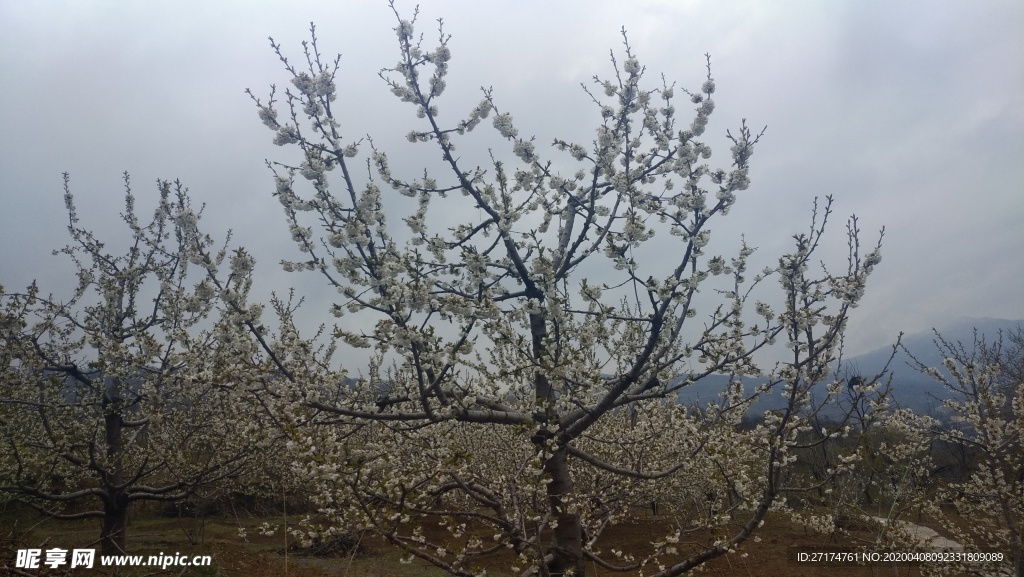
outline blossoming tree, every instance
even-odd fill
[[[627,41],[611,77],[584,89],[599,113],[595,139],[587,144],[556,139],[549,153],[525,136],[491,90],[462,120],[444,121],[439,111],[452,55],[442,28],[436,45],[428,49],[396,10],[399,62],[380,74],[394,95],[413,109],[419,121],[407,139],[435,149],[442,167],[408,179],[406,168],[372,143],[347,139],[336,100],[338,60],[323,60],[314,30],[301,67],[293,65],[272,40],[293,87],[254,103],[278,145],[298,147],[299,163],[272,163],[278,197],[303,258],[284,268],[319,272],[342,296],[330,311],[341,319],[335,333],[342,344],[368,351],[357,385],[327,400],[322,385],[296,381],[295,398],[327,426],[294,436],[293,444],[336,531],[340,526],[372,528],[412,555],[459,575],[478,574],[480,557],[511,549],[525,575],[583,575],[590,564],[627,571],[656,562],[659,575],[678,575],[712,558],[734,551],[759,528],[770,508],[784,501],[785,471],[812,412],[811,385],[827,382],[831,399],[843,388],[830,371],[850,311],[863,295],[866,279],[880,259],[878,247],[862,254],[855,220],[848,226],[849,259],[841,273],[809,272],[831,211],[831,201],[816,207],[809,232],[794,235],[795,247],[773,267],[748,278],[747,262],[753,251],[744,241],[732,258],[708,253],[713,224],[725,218],[749,183],[750,158],[760,135],[743,124],[731,134],[731,167],[710,168],[711,149],[702,139],[714,107],[715,83],[709,70],[699,90],[689,92],[666,82],[646,88],[645,71]],[[648,557],[629,560],[599,544],[600,533],[624,511],[609,496],[622,480],[642,482],[718,482],[720,492],[703,491],[713,532],[678,548],[678,532],[657,542]],[[734,381],[716,405],[695,415],[673,404],[682,389],[712,374],[732,374]],[[753,431],[739,432],[737,423],[752,394],[778,394],[785,404]],[[461,148],[465,138],[488,120],[506,154]],[[776,345],[787,347],[787,360],[763,371],[754,361],[754,352]],[[413,517],[447,526],[447,539],[438,543]],[[770,276],[779,279],[781,298],[754,299]],[[739,377],[758,375],[763,383],[756,393],[742,389]],[[676,106],[680,98],[694,107],[693,120],[681,121]],[[359,155],[368,147],[367,176],[360,178]]]
[[[76,266],[76,279],[66,300],[44,295],[34,283],[25,293],[2,293],[3,310],[0,314],[0,490],[58,519],[99,517],[102,521],[100,544],[105,555],[125,551],[129,508],[136,500],[176,501],[237,476],[261,449],[243,387],[236,383],[237,356],[226,348],[224,321],[201,325],[215,311],[214,291],[207,279],[190,276],[190,263],[199,248],[209,252],[210,238],[195,236],[198,213],[192,210],[187,192],[179,183],[159,182],[159,203],[149,223],[139,220],[126,174],[124,222],[131,233],[126,251],[117,255],[80,223],[65,174],[65,194],[71,243],[62,250]]]
[[[1024,431],[1024,329],[1018,328],[989,341],[976,332],[972,343],[953,342],[936,331],[935,345],[944,357],[943,367],[929,367],[914,358],[917,368],[941,384],[949,397],[943,402],[947,418],[945,424],[934,426],[931,431],[937,439],[949,444],[964,447],[970,477],[963,481],[941,486],[930,508],[959,543],[971,549],[992,548],[1007,556],[1004,563],[982,569],[993,574],[1024,575]],[[957,521],[956,516],[975,521],[967,526]],[[943,503],[950,504],[955,514],[938,506]]]

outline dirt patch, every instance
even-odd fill
[[[330,556],[317,558],[293,550],[282,529],[272,536],[260,535],[256,528],[264,522],[284,527],[285,519],[212,519],[205,521],[200,542],[190,542],[188,535],[195,530],[172,520],[156,517],[135,520],[129,542],[131,553],[140,555],[173,554],[213,556],[213,566],[154,573],[152,569],[122,571],[122,577],[161,576],[281,577],[428,577],[446,574],[418,559],[411,564],[400,564],[401,552],[378,537],[356,536],[355,548],[350,541],[332,551]],[[872,526],[850,528],[853,537],[832,537],[814,533],[783,516],[771,515],[761,529],[736,552],[714,559],[701,568],[701,574],[715,576],[773,577],[777,576],[816,577],[872,576],[905,577],[921,575],[921,567],[909,565],[878,567],[844,567],[798,564],[791,559],[791,547],[846,547],[871,542]],[[4,573],[3,565],[13,565],[15,549],[22,547],[89,547],[99,533],[96,521],[71,522],[35,521],[30,531],[20,531],[17,544],[4,533],[0,533],[0,574]],[[673,527],[671,518],[647,516],[610,527],[597,543],[606,553],[613,548],[642,557],[651,551],[651,541],[663,538]],[[480,566],[487,569],[489,575],[510,576],[511,554],[503,551],[480,561]],[[680,543],[681,554],[692,551],[707,535],[696,534]],[[590,564],[587,568],[590,576],[635,575],[639,572],[618,573]],[[73,575],[113,575],[111,568],[89,572],[76,571]],[[658,569],[650,564],[641,573],[649,576]],[[239,526],[246,527],[248,535],[245,539],[239,537]],[[63,575],[67,572],[40,572],[36,575]],[[679,558],[663,558],[662,563],[670,564]]]

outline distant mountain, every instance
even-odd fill
[[[929,414],[937,411],[941,399],[948,398],[948,394],[940,384],[920,373],[905,351],[899,350],[889,366],[892,377],[894,399],[901,407],[908,408],[920,413]],[[962,317],[944,326],[935,327],[946,341],[952,343],[961,343],[968,352],[974,349],[975,328],[979,337],[983,337],[990,343],[997,339],[1000,331],[1005,333],[1024,326],[1024,320],[1013,320],[986,318],[972,318]],[[936,335],[932,330],[903,336],[902,344],[919,361],[927,366],[941,368],[944,358],[935,344]],[[891,345],[848,359],[848,369],[866,377],[873,376],[882,370],[892,351]]]
[[[900,348],[888,367],[892,377],[893,397],[897,405],[924,414],[938,414],[942,399],[948,398],[948,394],[940,384],[919,372],[906,352]],[[997,338],[999,331],[1008,332],[1024,325],[1024,320],[1013,320],[986,318],[969,318],[963,317],[937,329],[945,340],[952,343],[961,342],[968,351],[973,350],[975,328],[989,343]],[[858,375],[868,378],[873,377],[884,369],[892,353],[892,344],[845,360],[845,372],[851,376]],[[718,398],[730,380],[726,375],[712,375],[680,391],[679,400],[686,404],[697,403],[703,406]],[[943,357],[934,343],[935,335],[931,330],[903,336],[902,344],[916,358],[928,367],[942,367]],[[750,410],[756,414],[784,406],[784,398],[777,392],[758,400]],[[744,389],[751,392],[763,379],[744,378]]]

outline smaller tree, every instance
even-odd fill
[[[1018,328],[1006,334],[1002,333],[991,343],[975,331],[973,343],[950,342],[936,330],[935,344],[944,357],[943,369],[928,367],[914,357],[917,368],[940,383],[952,396],[943,403],[950,416],[943,425],[932,429],[936,438],[950,444],[969,448],[974,457],[969,479],[943,487],[936,503],[951,504],[956,514],[971,521],[968,527],[956,522],[937,505],[932,511],[942,518],[947,529],[968,549],[993,548],[1009,555],[1014,575],[1024,576],[1024,447],[1024,380],[1020,370],[1024,360],[1024,328]]]
[[[200,326],[215,310],[210,280],[190,281],[189,266],[200,248],[208,252],[212,240],[196,233],[200,212],[192,209],[186,189],[179,183],[159,182],[159,203],[149,223],[140,223],[126,173],[125,211],[120,216],[132,233],[126,252],[115,255],[87,229],[81,227],[65,173],[65,197],[72,243],[60,251],[71,259],[77,270],[73,293],[66,302],[43,296],[35,282],[23,293],[1,293],[0,330],[0,489],[57,519],[102,518],[101,549],[107,555],[125,551],[128,513],[133,501],[174,501],[237,475],[259,448],[245,415],[244,390],[234,385],[224,356],[216,351],[231,349],[222,321],[205,331]]]

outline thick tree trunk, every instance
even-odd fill
[[[547,487],[547,494],[553,519],[558,523],[552,533],[553,543],[546,556],[550,560],[546,563],[547,575],[554,577],[572,576],[583,577],[585,569],[583,551],[581,518],[579,514],[568,511],[568,504],[574,496],[574,485],[567,460],[567,451],[565,447],[561,447],[544,462],[544,471],[552,478]],[[557,413],[552,408],[556,398],[555,389],[543,371],[537,371],[534,376],[535,396],[539,403],[546,408],[542,423],[546,428],[558,423]],[[542,364],[548,359],[545,341],[547,336],[546,317],[543,311],[529,314],[534,358]],[[539,448],[549,440],[552,430],[548,428],[533,439]],[[537,294],[536,298],[543,303],[543,294]]]
[[[568,502],[573,498],[574,486],[567,460],[567,451],[563,446],[545,462],[544,470],[552,479],[546,488],[553,518],[557,521],[557,526],[553,531],[553,544],[548,553],[553,557],[547,566],[549,573],[552,577],[561,577],[567,575],[583,577],[585,572],[582,537],[582,527],[580,514],[568,511]]]
[[[100,548],[102,555],[122,555],[126,552],[127,536],[127,525],[129,505],[126,495],[119,495],[110,498],[110,501],[106,504],[102,522]]]
[[[124,441],[123,436],[124,420],[122,412],[124,408],[121,393],[121,381],[117,378],[107,378],[103,404],[105,415],[105,437],[108,462],[103,473],[103,484],[107,494],[104,500],[104,514],[101,531],[101,552],[105,555],[122,555],[126,552],[128,510],[130,501],[124,487]]]

